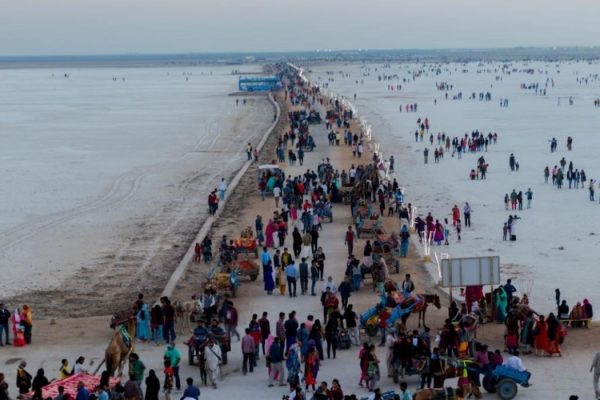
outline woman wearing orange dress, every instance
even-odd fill
[[[545,355],[548,351],[548,328],[547,324],[543,315],[540,315],[539,320],[535,324],[533,329],[534,339],[534,343],[536,355],[541,356]]]
[[[306,358],[305,367],[305,378],[306,390],[308,390],[310,384],[312,386],[312,390],[315,391],[315,386],[319,368],[319,359],[317,353],[316,347],[311,347],[308,354]]]

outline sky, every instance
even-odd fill
[[[234,52],[288,51],[352,49],[479,48],[528,46],[600,46],[600,1],[594,0],[319,0],[0,0],[0,56],[41,55],[81,55],[141,53]]]

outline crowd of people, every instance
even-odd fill
[[[322,317],[310,314],[301,319],[294,310],[281,311],[273,325],[267,311],[254,315],[241,335],[238,331],[238,311],[231,300],[219,301],[217,294],[208,289],[194,301],[201,315],[194,330],[194,347],[203,354],[207,382],[216,388],[224,358],[230,349],[223,346],[222,338],[236,336],[242,356],[242,371],[244,375],[256,372],[261,355],[265,361],[264,386],[289,387],[288,400],[344,400],[358,397],[342,388],[338,379],[320,380],[320,369],[335,363],[338,350],[351,348],[357,351],[357,385],[369,391],[371,399],[382,400],[381,381],[386,377],[400,386],[393,399],[413,399],[407,382],[397,382],[409,375],[419,375],[418,388],[443,388],[449,365],[454,366],[459,388],[458,396],[478,395],[482,376],[500,364],[527,373],[520,354],[560,355],[562,325],[585,326],[593,315],[592,305],[585,299],[571,308],[557,296],[557,314],[537,315],[529,306],[526,293],[519,300],[511,280],[494,291],[491,304],[487,304],[481,288],[469,288],[463,304],[451,303],[442,327],[436,334],[427,327],[409,331],[401,321],[389,327],[385,307],[379,312],[379,346],[385,347],[385,358],[379,358],[376,345],[361,340],[359,316],[349,298],[365,284],[365,267],[374,269],[377,264],[370,241],[365,242],[360,261],[355,252],[359,237],[360,223],[349,226],[342,239],[349,253],[343,280],[338,284],[327,266],[326,247],[319,239],[328,226],[322,223],[334,204],[343,202],[343,188],[358,188],[347,202],[353,211],[362,202],[379,204],[380,218],[397,215],[404,223],[399,232],[398,252],[407,257],[410,233],[411,205],[404,202],[405,194],[396,179],[383,179],[394,165],[375,154],[372,161],[340,172],[328,159],[323,159],[316,168],[296,176],[281,174],[274,178],[274,212],[265,225],[260,214],[254,222],[255,235],[262,248],[259,256],[265,293],[272,295],[276,289],[282,297],[318,296]],[[133,307],[137,340],[165,345],[162,385],[156,370],[148,370],[136,352],[129,355],[129,381],[114,388],[105,371],[96,387],[79,386],[74,400],[158,399],[161,389],[168,399],[172,391],[181,389],[179,370],[181,355],[176,346],[175,322],[177,309],[166,296],[151,308],[140,294]],[[452,225],[460,242],[462,225],[471,227],[471,206],[466,201],[461,210],[456,204],[451,210],[451,224],[446,217],[435,219],[429,212],[425,218],[415,217],[414,225],[420,240],[431,240],[437,245],[448,244]],[[330,145],[339,144],[341,140],[360,159],[363,153],[362,134],[352,124],[352,113],[335,99],[327,104],[335,111],[326,118]],[[497,141],[497,133],[484,135],[475,130],[470,136],[455,139],[438,132],[434,161],[439,162],[445,153],[482,152]],[[305,139],[310,135],[302,121],[291,118],[289,130],[278,139],[276,159],[282,163],[290,145],[296,150],[286,155],[291,166],[295,157],[303,164]],[[0,343],[4,332],[9,345],[9,321],[12,317],[14,342],[21,333],[24,342],[31,343],[31,309],[26,306],[11,313],[0,303]],[[284,96],[310,108],[324,104],[317,87],[307,85],[292,74]],[[26,370],[27,364],[21,361],[17,373],[18,393],[34,392],[33,399],[44,400],[41,389],[51,383],[41,368],[34,377]],[[486,322],[489,307],[496,322],[504,325],[504,348],[494,348],[477,340],[475,334],[478,324]],[[66,358],[61,361],[58,379],[88,372],[84,357],[79,357],[71,369]],[[195,245],[194,262],[211,263],[213,242],[208,237]],[[210,213],[215,214],[219,201],[225,198],[227,184],[223,179],[208,199]],[[506,209],[522,209],[523,195],[514,191],[505,197]],[[188,377],[182,399],[200,399],[200,388]],[[373,288],[379,294],[384,292],[383,285],[389,279],[388,271],[382,269],[374,275]],[[514,224],[518,218],[515,214],[505,225],[504,238],[516,236]],[[429,122],[426,118],[415,133],[415,140],[423,140],[424,132],[429,132]],[[487,165],[481,156],[476,179],[484,179]],[[224,237],[219,246],[220,254],[231,252],[231,244]],[[409,275],[401,287],[403,292],[413,292],[414,286]],[[600,374],[600,361],[595,360],[592,366],[596,382]],[[0,373],[0,395],[7,392],[8,386]],[[70,400],[58,387],[59,395],[53,400]],[[525,194],[528,209],[533,195],[530,189]],[[260,181],[261,194],[266,191],[266,177]],[[248,160],[255,151],[249,143]]]

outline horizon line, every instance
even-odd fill
[[[210,51],[204,52],[200,51],[178,52],[129,52],[107,53],[88,53],[38,54],[16,55],[0,55],[0,61],[5,60],[31,59],[34,58],[42,59],[47,58],[75,58],[108,57],[157,56],[227,56],[279,55],[294,54],[304,54],[308,53],[317,54],[329,54],[353,52],[428,52],[434,52],[463,51],[467,52],[482,51],[531,50],[548,50],[587,49],[589,50],[600,49],[600,45],[588,46],[581,45],[561,46],[535,46],[517,45],[519,46],[495,47],[473,47],[419,48],[358,48],[336,49],[289,50],[263,51]]]

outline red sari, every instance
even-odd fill
[[[305,369],[305,385],[315,385],[318,372],[318,366],[319,362],[317,354],[314,350],[307,355]]]
[[[549,345],[547,331],[547,325],[545,321],[537,321],[534,329],[537,329],[537,334],[534,340],[534,345],[536,350],[543,350],[546,352],[548,352]]]

